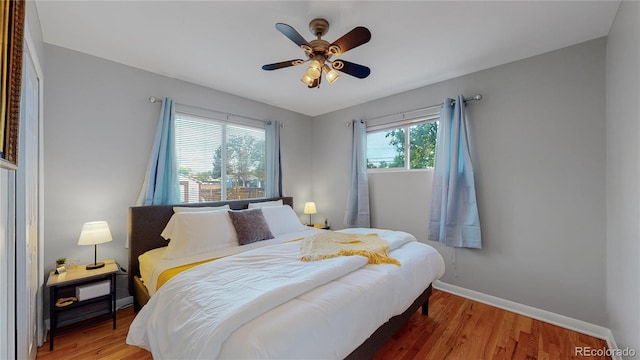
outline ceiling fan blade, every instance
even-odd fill
[[[368,67],[354,63],[343,60],[335,60],[332,67],[336,70],[343,72],[350,75],[361,79],[365,78],[369,76],[371,71]]]
[[[289,25],[282,23],[277,23],[275,26],[277,30],[278,30],[297,45],[300,47],[303,45],[307,45],[308,47],[308,42],[292,27]]]
[[[296,59],[294,60],[290,60],[276,63],[263,65],[262,68],[264,70],[274,70],[288,67],[292,66],[296,66],[301,64],[305,61],[301,59]]]
[[[338,55],[344,53],[349,50],[359,46],[366,43],[371,39],[371,33],[367,28],[359,26],[347,33],[330,45],[329,52],[334,55]]]

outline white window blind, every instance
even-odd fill
[[[176,132],[175,136],[180,177],[181,197],[182,202],[198,202],[254,198],[264,198],[265,165],[265,128],[258,126],[253,126],[197,115],[176,112]]]

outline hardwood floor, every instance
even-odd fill
[[[49,346],[48,339],[42,346],[38,348],[36,359],[49,360],[101,359],[126,360],[148,360],[152,359],[151,353],[138,347],[127,345],[125,341],[129,327],[135,316],[132,306],[117,312],[117,327],[114,331],[110,320],[88,327],[64,334],[55,336],[54,350],[49,352]]]
[[[375,356],[374,360],[391,359],[397,360],[420,359],[449,360],[502,359],[550,360],[563,359],[606,359],[606,357],[584,357],[576,356],[576,347],[589,347],[593,349],[606,349],[605,341],[503,310],[440,291],[434,290],[430,300],[429,316],[422,316],[418,311]],[[49,352],[48,342],[38,349],[37,359],[132,359],[141,360],[152,359],[150,352],[125,344],[126,333],[135,315],[131,307],[118,312],[117,329],[113,330],[109,321],[90,327],[55,337],[55,351]]]
[[[606,341],[572,331],[527,317],[444,292],[435,290],[430,298],[428,318],[417,313],[379,350],[374,360],[389,359],[399,360],[414,359],[524,359],[528,360],[587,359],[608,359],[604,357],[586,357],[576,356],[576,347],[589,347],[593,349],[607,349]]]

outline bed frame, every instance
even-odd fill
[[[129,292],[134,296],[134,311],[138,311],[146,304],[150,297],[146,288],[142,282],[140,276],[138,256],[147,251],[167,245],[167,241],[160,236],[167,223],[173,214],[173,205],[157,205],[149,206],[129,207]],[[432,291],[430,284],[405,312],[392,318],[375,331],[368,339],[350,354],[346,358],[351,360],[362,359],[370,359],[398,330],[421,307],[423,315],[428,315],[428,301]],[[261,199],[220,201],[216,202],[182,204],[178,206],[195,207],[218,206],[227,205],[234,210],[246,209],[250,203],[280,200],[284,203],[293,207],[293,197],[278,197]]]

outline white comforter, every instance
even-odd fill
[[[389,318],[402,312],[435,279],[442,276],[444,268],[442,258],[433,248],[416,242],[414,237],[406,233],[372,229],[349,229],[353,232],[376,232],[390,243],[391,255],[402,262],[401,268],[394,265],[367,265],[367,259],[358,256],[342,257],[307,263],[299,261],[299,243],[287,243],[260,248],[205,264],[179,274],[164,285],[141,311],[130,327],[127,342],[150,350],[155,359],[242,358],[342,358],[348,354]]]
[[[221,258],[272,245],[288,242],[327,231],[304,226],[304,230],[281,234],[276,235],[274,239],[267,240],[256,242],[241,246],[236,246],[217,249],[188,257],[172,259],[164,259],[163,256],[166,247],[157,248],[146,252],[139,257],[140,271],[142,279],[150,296],[155,294],[157,285],[158,277],[166,270],[180,266],[199,262],[210,259]]]

